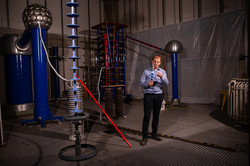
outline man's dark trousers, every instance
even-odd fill
[[[161,108],[163,99],[163,95],[161,94],[144,94],[144,114],[142,130],[143,138],[147,138],[148,136],[147,134],[150,120],[151,112],[152,108],[153,109],[153,113],[152,130],[152,135],[155,134],[157,134],[159,119],[160,110]]]

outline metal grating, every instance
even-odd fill
[[[187,166],[202,165],[242,165],[240,166],[248,165],[248,153],[238,152],[231,152],[217,149],[198,145],[183,142],[179,141],[169,141],[171,142],[159,144],[153,147],[147,147],[144,149],[137,150],[130,153],[125,154],[117,156],[114,158],[105,161],[111,165],[116,163],[120,166],[130,165],[139,165],[150,166],[155,165],[159,166],[174,165],[183,165]]]

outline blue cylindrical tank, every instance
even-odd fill
[[[9,104],[18,104],[31,103],[33,102],[32,89],[31,68],[31,57],[26,55],[7,55],[4,57],[5,61],[5,71],[6,99],[6,103]]]
[[[15,111],[16,116],[18,111],[25,111],[28,109],[32,109],[33,105],[32,79],[31,70],[31,48],[28,41],[24,47],[20,49],[17,46],[17,42],[19,39],[19,35],[15,34],[10,34],[4,36],[0,39],[1,53],[4,57],[5,79],[6,102],[9,111]]]

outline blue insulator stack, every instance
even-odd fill
[[[73,87],[70,91],[74,91],[74,99],[68,101],[75,104],[74,110],[69,110],[73,115],[68,115],[63,118],[66,120],[71,121],[71,123],[75,125],[75,145],[71,145],[61,149],[58,155],[60,159],[67,161],[77,161],[77,165],[80,165],[79,161],[85,160],[94,157],[98,152],[98,151],[95,146],[87,144],[81,144],[80,132],[79,125],[82,125],[82,123],[85,119],[89,117],[89,114],[85,113],[80,115],[78,114],[82,112],[83,111],[78,109],[78,104],[81,105],[79,104],[81,103],[77,103],[82,101],[77,98],[77,91],[79,91],[82,89],[77,88],[76,82],[80,79],[76,75],[76,71],[80,69],[76,67],[76,60],[79,59],[75,54],[76,50],[80,47],[75,45],[75,40],[80,37],[76,35],[77,27],[78,29],[79,25],[75,24],[77,19],[79,16],[76,12],[76,7],[79,7],[78,3],[74,2],[74,0],[70,0],[72,1],[65,4],[71,8],[71,13],[67,14],[67,16],[71,18],[72,21],[71,24],[68,24],[67,27],[72,28],[72,34],[67,37],[72,39],[72,45],[67,48],[72,48],[72,57],[68,58],[73,60],[73,66],[69,69],[73,70],[73,78],[70,80],[73,81]],[[73,148],[75,151],[75,155],[71,155],[71,156],[65,151],[72,151]],[[86,154],[86,150],[83,154],[82,152],[82,148],[90,150],[91,152]]]
[[[66,3],[67,6],[71,8],[71,13],[68,13],[67,16],[71,18],[71,24],[69,24],[66,26],[72,29],[72,34],[67,37],[72,39],[72,45],[67,47],[72,49],[72,57],[69,57],[69,59],[72,59],[73,63],[72,69],[71,67],[70,70],[73,70],[73,78],[69,80],[73,80],[74,86],[73,84],[73,88],[69,91],[73,91],[74,93],[74,99],[69,102],[75,102],[75,108],[74,110],[70,110],[70,112],[75,114],[76,117],[78,113],[82,112],[82,110],[79,110],[77,106],[78,105],[77,103],[82,101],[77,98],[77,94],[76,92],[81,90],[76,87],[76,83],[79,79],[76,76],[76,70],[80,69],[76,66],[76,60],[80,58],[76,56],[76,50],[81,47],[77,46],[76,45],[76,39],[80,37],[77,34],[76,36],[77,28],[80,26],[76,24],[77,18],[79,16],[76,12],[76,8],[80,5],[73,0],[71,0],[71,2]]]

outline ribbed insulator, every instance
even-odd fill
[[[124,116],[123,111],[123,102],[122,98],[123,94],[122,95],[123,91],[121,87],[117,87],[119,88],[116,88],[115,93],[115,114],[116,118],[121,117],[123,117]]]
[[[67,92],[68,108],[70,114],[70,110],[74,110],[75,108],[75,102],[73,102],[74,97],[75,99],[74,92],[75,91],[69,91],[73,88],[69,88],[71,89]],[[77,91],[76,90],[76,95],[77,99],[81,100],[81,101],[76,103],[77,105],[77,109],[79,110],[83,110],[83,98],[82,87],[78,84],[77,83],[76,87],[81,90]],[[73,116],[73,113],[72,114]]]
[[[105,95],[105,108],[106,112],[110,118],[113,118],[114,117],[113,106],[113,99],[112,88],[105,88],[104,97]]]
[[[75,108],[75,102],[71,101],[73,100],[75,96],[74,95],[74,91],[71,91],[72,88],[71,87],[67,93],[68,107],[69,112],[68,110],[69,115],[70,113],[73,117],[74,113],[71,113],[70,110],[74,110]],[[78,83],[76,86],[76,88],[81,89],[78,91],[76,91],[77,100],[78,99],[82,100],[79,102],[77,102],[77,110],[82,110],[84,109],[83,105],[84,107],[82,88]],[[75,124],[72,122],[70,122],[69,125],[69,131],[70,135],[69,138],[71,141],[75,141],[76,138],[75,133]],[[80,133],[81,139],[84,138],[84,133],[83,135],[82,130],[80,126],[78,129]]]

